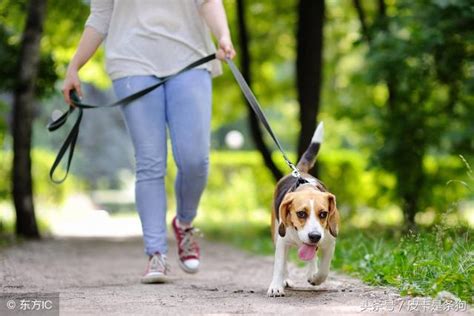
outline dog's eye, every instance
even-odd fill
[[[304,211],[299,211],[295,214],[297,214],[298,218],[305,219],[307,217],[307,213]]]
[[[326,218],[328,213],[329,212],[323,211],[319,213],[319,217],[322,219]]]

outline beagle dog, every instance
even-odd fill
[[[313,285],[318,285],[325,281],[328,275],[331,261],[334,253],[338,229],[339,215],[336,206],[336,199],[333,194],[329,193],[322,183],[307,173],[313,167],[323,138],[323,123],[320,123],[315,131],[310,145],[305,152],[297,165],[302,178],[297,178],[291,175],[287,175],[278,182],[275,190],[272,217],[272,234],[275,245],[275,254],[273,276],[267,295],[271,297],[284,296],[284,288],[291,285],[288,279],[287,262],[287,257],[290,246],[297,246],[299,258],[308,262],[307,281]],[[319,257],[316,270],[315,255],[318,251]]]

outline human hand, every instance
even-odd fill
[[[81,84],[78,76],[78,72],[76,69],[72,68],[68,68],[65,79],[63,85],[62,91],[64,99],[65,102],[71,106],[74,107],[74,105],[70,97],[70,93],[75,90],[80,98],[82,98]]]
[[[220,60],[224,60],[227,58],[233,59],[235,57],[236,53],[233,46],[231,39],[227,36],[226,36],[219,38],[218,45],[218,49],[216,53],[216,57]]]

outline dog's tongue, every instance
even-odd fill
[[[308,261],[313,259],[315,255],[317,248],[317,246],[315,245],[310,245],[304,244],[298,248],[298,255],[301,260]]]

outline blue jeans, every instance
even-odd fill
[[[166,127],[168,127],[172,145],[173,156],[178,170],[175,186],[177,205],[177,216],[180,222],[189,223],[195,218],[200,198],[207,181],[209,161],[210,138],[211,100],[212,81],[209,72],[203,69],[194,69],[178,75],[148,94],[121,108],[126,125],[134,147],[136,168],[135,199],[142,226],[146,254],[150,255],[156,252],[167,254],[166,223],[166,214],[167,206],[164,180],[166,173],[167,151],[167,138]],[[113,85],[117,97],[122,98],[160,81],[155,76],[131,76],[114,80]]]

